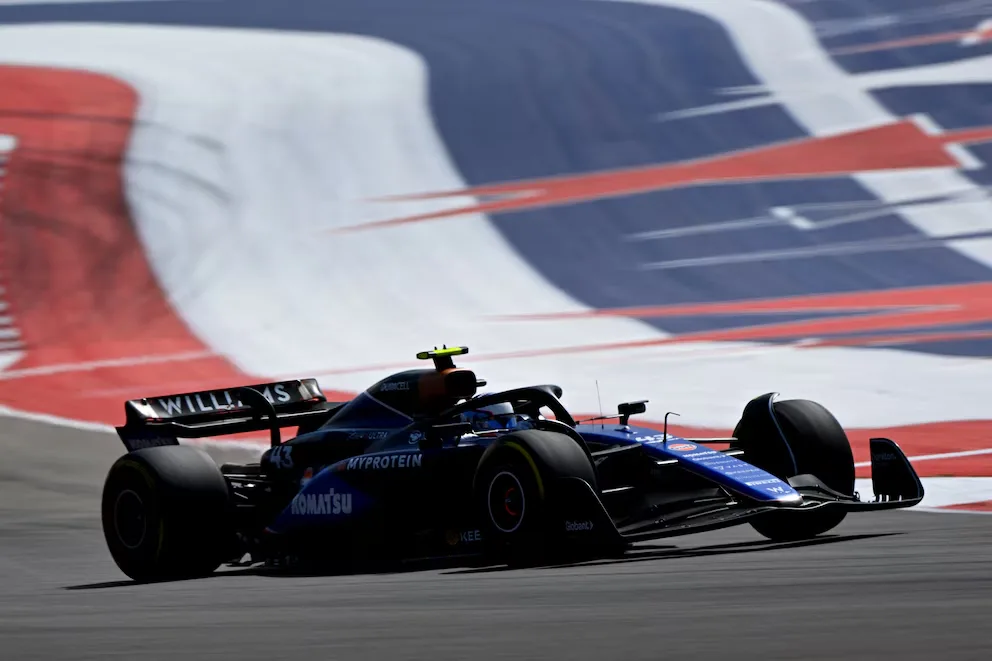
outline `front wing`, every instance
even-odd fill
[[[579,543],[595,539],[599,542],[634,542],[697,533],[740,524],[755,516],[775,511],[807,512],[824,508],[836,508],[851,512],[877,511],[911,507],[921,502],[924,496],[923,485],[908,459],[895,442],[885,438],[873,438],[870,442],[874,499],[863,501],[857,493],[851,496],[833,491],[812,474],[798,475],[788,479],[788,483],[801,497],[800,501],[788,503],[752,500],[729,492],[723,497],[694,502],[679,510],[654,519],[645,520],[619,528],[613,523],[599,497],[583,482],[577,480],[565,490],[560,509],[565,536]]]

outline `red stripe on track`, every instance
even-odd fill
[[[992,140],[992,127],[984,126],[952,133],[933,135],[909,118],[887,124],[835,135],[811,137],[693,160],[640,167],[484,185],[462,190],[398,196],[379,201],[396,200],[439,199],[469,195],[477,197],[500,196],[496,199],[441,211],[333,229],[333,233],[360,231],[476,213],[492,214],[528,210],[700,185],[733,184],[777,180],[841,177],[859,173],[936,168],[957,168],[961,165],[947,147],[953,144],[973,144]]]
[[[945,506],[938,509],[962,511],[985,512],[992,512],[992,501],[984,501],[982,502],[968,503]]]
[[[189,330],[167,300],[148,263],[129,214],[121,166],[134,128],[138,96],[130,86],[115,78],[82,71],[0,66],[0,135],[13,135],[18,142],[7,163],[0,206],[0,279],[5,287],[4,298],[25,346],[25,357],[0,375],[0,403],[16,409],[108,424],[123,423],[123,390],[131,397],[241,384],[261,379],[246,375],[227,360],[216,355]]]
[[[903,39],[869,43],[848,47],[840,48],[830,51],[832,55],[843,55],[865,53],[886,50],[955,42],[974,33],[971,31],[958,31],[941,33],[921,35]]]
[[[833,313],[831,317],[758,324],[685,334],[642,342],[642,346],[699,342],[734,341],[809,340],[803,347],[892,345],[986,338],[991,334],[983,330],[925,330],[992,322],[992,286],[988,282],[961,285],[937,286],[848,293],[709,303],[591,310],[579,312],[511,317],[507,319],[575,318],[608,317],[655,318],[780,313]],[[565,349],[580,352],[629,347],[631,343],[615,343]],[[919,330],[915,334],[891,334],[892,330]],[[847,337],[843,334],[890,333]]]
[[[201,352],[209,354],[208,348],[193,335],[169,305],[148,264],[129,215],[122,174],[123,157],[132,132],[138,98],[134,89],[114,78],[80,71],[4,66],[0,68],[0,134],[14,135],[18,142],[7,165],[0,211],[0,270],[14,322],[26,347],[24,358],[10,369],[20,370],[133,357]],[[245,376],[223,358],[208,357],[198,360],[73,372],[0,381],[0,403],[21,409],[101,422],[119,421],[123,414],[121,398],[83,399],[80,391],[164,380],[226,379],[235,383]]]
[[[117,79],[85,72],[21,67],[0,67],[0,133],[14,135],[19,142],[8,164],[0,225],[3,273],[12,314],[28,348],[26,357],[16,365],[17,369],[52,364],[112,359],[127,356],[200,351],[207,349],[184,326],[165,299],[149,267],[129,216],[121,168],[134,121],[137,97],[133,89]]]

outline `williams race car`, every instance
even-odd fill
[[[870,439],[874,499],[864,500],[854,491],[855,469],[851,447],[842,426],[823,406],[808,400],[778,400],[773,392],[748,402],[731,438],[681,438],[662,430],[631,425],[629,417],[646,412],[646,401],[622,403],[616,415],[577,422],[561,402],[561,388],[543,384],[483,395],[476,391],[487,384],[471,370],[455,367],[453,357],[469,351],[466,347],[444,348],[417,354],[434,367],[400,372],[382,379],[348,402],[328,402],[313,378],[126,401],[126,423],[116,429],[128,452],[112,464],[102,492],[102,522],[107,545],[120,570],[137,581],[210,574],[222,565],[333,568],[425,558],[474,556],[497,563],[528,563],[575,554],[591,557],[621,555],[632,543],[747,523],[770,540],[801,540],[835,528],[848,513],[910,507],[922,501],[924,491],[917,474],[896,442],[881,438]],[[271,444],[256,464],[220,466],[201,449],[178,440],[268,430]],[[296,427],[296,436],[283,442],[281,429]]]

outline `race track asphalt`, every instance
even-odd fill
[[[121,449],[114,436],[1,418],[0,437],[0,658],[21,661],[37,659],[329,659],[624,659],[901,659],[992,659],[992,516],[906,512],[851,517],[831,535],[804,545],[770,545],[746,527],[643,546],[620,561],[523,570],[439,568],[388,574],[288,578],[234,570],[196,581],[135,585],[120,574],[105,549],[97,515],[104,472]]]

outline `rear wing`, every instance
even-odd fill
[[[343,403],[328,402],[315,379],[301,379],[223,389],[166,395],[125,401],[125,424],[115,429],[128,451],[162,445],[177,445],[179,438],[198,438],[265,430],[270,430],[270,442],[273,447],[280,444],[280,428],[319,423],[330,417]]]

